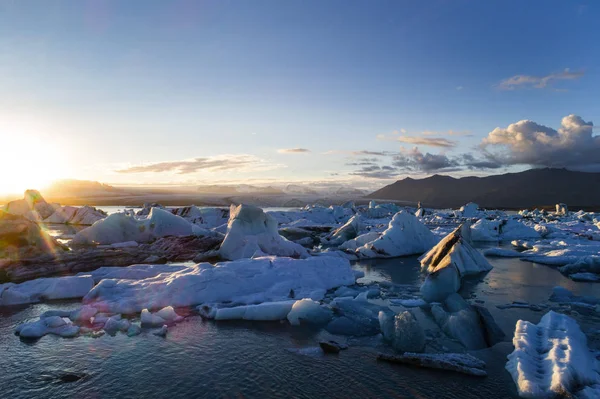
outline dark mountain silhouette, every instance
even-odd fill
[[[482,207],[514,209],[518,208],[551,207],[560,202],[565,203],[572,208],[596,209],[600,207],[600,173],[575,172],[564,169],[545,168],[543,169],[533,169],[518,173],[511,173],[481,177],[465,177],[457,179],[449,176],[437,175],[422,179],[405,178],[372,193],[368,197],[376,199],[397,200],[415,202],[421,201],[424,207],[458,207],[468,202],[474,202]]]

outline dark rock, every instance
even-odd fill
[[[328,340],[330,341],[323,341],[319,342],[319,344],[324,353],[332,353],[336,354],[340,352],[340,350],[343,350],[348,348],[348,346],[337,342],[332,340]]]
[[[58,378],[59,382],[64,383],[69,383],[78,381],[81,379],[86,377],[86,374],[80,373],[67,373],[60,375]]]

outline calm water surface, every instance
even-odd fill
[[[511,344],[503,344],[476,354],[487,361],[489,376],[485,378],[471,377],[449,372],[428,370],[378,362],[375,349],[367,342],[359,342],[337,355],[318,355],[314,349],[325,333],[319,330],[293,328],[286,323],[207,322],[198,317],[192,317],[170,329],[167,338],[160,338],[147,331],[133,338],[120,334],[114,337],[106,335],[96,339],[87,337],[68,339],[46,336],[34,343],[23,342],[12,333],[18,324],[36,317],[47,309],[78,307],[78,302],[61,302],[0,311],[0,398],[127,398],[134,397],[157,398],[382,398],[516,398],[514,385],[504,366]],[[543,313],[523,309],[499,310],[495,305],[522,299],[536,304],[547,300],[553,286],[562,285],[579,294],[598,294],[598,285],[572,282],[553,269],[511,259],[490,259],[495,268],[483,278],[469,282],[461,293],[466,297],[482,300],[508,336],[512,337],[515,323],[520,317],[537,323]],[[362,262],[354,266],[366,272],[364,281],[383,280],[418,286],[422,280],[416,257]],[[56,378],[64,372],[86,373],[87,377],[73,383],[59,383]],[[578,318],[584,330],[600,327],[592,321]]]

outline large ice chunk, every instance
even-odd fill
[[[36,339],[48,334],[58,335],[62,337],[75,337],[79,332],[79,327],[73,325],[69,319],[58,316],[42,317],[38,321],[22,324],[16,328],[16,332],[20,337],[28,339]]]
[[[396,257],[423,253],[432,247],[437,243],[437,239],[433,233],[413,215],[405,211],[401,211],[394,215],[387,228],[380,237],[372,241],[357,249],[357,254],[364,258],[380,258]]]
[[[355,238],[359,235],[362,225],[359,215],[356,215],[349,219],[347,223],[335,230],[327,237],[323,240],[323,244],[334,246],[337,246],[347,241]]]
[[[143,309],[159,309],[167,306],[182,307],[194,305],[231,302],[245,304],[288,300],[292,291],[295,297],[308,297],[316,290],[326,290],[344,285],[354,284],[355,278],[348,260],[335,257],[313,257],[306,259],[274,258],[243,259],[230,262],[222,262],[215,265],[204,263],[188,267],[179,271],[139,280],[104,279],[92,289],[84,299],[84,303],[91,303],[96,307],[116,313],[130,314],[139,312]]]
[[[392,312],[380,311],[379,316],[380,327],[385,340],[388,341],[395,350],[401,352],[422,352],[425,347],[425,332],[416,319],[409,311],[404,311],[398,314]]]
[[[457,228],[421,258],[421,267],[428,274],[421,288],[424,299],[428,301],[440,301],[450,294],[459,291],[463,277],[477,274],[491,270],[492,266],[480,252],[472,247],[469,241],[470,229],[468,224],[463,224]]]
[[[94,287],[94,280],[88,276],[65,276],[67,277],[41,278],[24,282],[19,284],[10,283],[0,284],[0,306],[6,306],[35,303],[47,300],[65,299],[82,298]]]
[[[80,207],[68,206],[60,206],[51,215],[44,220],[45,223],[70,224],[77,225],[91,225],[100,220],[106,218],[107,214],[104,212],[93,207],[87,206]]]
[[[245,258],[250,258],[258,252],[263,254],[299,258],[304,258],[308,256],[307,250],[300,245],[287,240],[278,233],[278,223],[271,215],[264,213],[262,209],[254,206],[246,205],[243,204],[236,207],[232,205],[230,212],[230,217],[225,238],[219,250],[219,254],[223,259],[234,260]]]
[[[513,342],[515,349],[508,357],[506,367],[516,384],[520,397],[533,398],[544,398],[577,395],[577,391],[600,384],[600,371],[597,360],[588,348],[586,338],[576,321],[565,315],[551,311],[542,317],[538,325],[522,320],[517,321]],[[587,392],[592,392],[591,387]]]
[[[322,306],[317,302],[308,298],[295,301],[291,310],[287,316],[288,321],[293,325],[308,324],[324,324],[330,321],[334,313],[328,307]]]
[[[179,236],[186,236],[194,234],[194,229],[192,224],[186,220],[163,209],[159,208],[152,208],[149,215],[145,218],[139,219],[131,215],[124,213],[115,213],[102,220],[98,221],[91,226],[78,232],[73,239],[73,244],[111,244],[130,241],[135,241],[139,243],[149,242],[161,237],[170,235]]]

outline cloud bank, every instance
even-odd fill
[[[187,160],[159,162],[125,168],[117,171],[119,173],[129,174],[140,173],[162,173],[169,172],[182,175],[195,173],[202,171],[212,172],[233,171],[253,171],[273,169],[279,167],[253,155],[243,154],[235,154],[233,155],[223,155],[208,157],[203,157]]]
[[[278,149],[277,152],[283,154],[288,154],[305,153],[309,153],[310,151],[309,149],[301,148],[291,148],[287,149]]]

